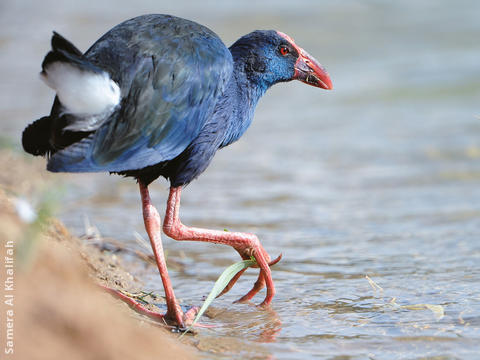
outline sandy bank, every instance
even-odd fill
[[[101,290],[95,283],[99,281],[114,283],[117,287],[129,289],[136,286],[133,277],[121,268],[121,264],[115,256],[91,246],[87,246],[71,235],[61,223],[53,219],[28,219],[28,214],[23,213],[23,219],[20,199],[38,199],[45,188],[55,182],[54,178],[43,170],[44,161],[30,160],[11,151],[1,150],[0,155],[0,165],[3,170],[0,174],[0,221],[1,257],[5,263],[14,251],[13,269],[1,266],[1,287],[6,281],[13,280],[13,290],[2,289],[3,295],[13,295],[11,303],[2,302],[1,320],[2,328],[2,354],[4,350],[13,351],[4,358],[33,359],[187,359],[195,357],[195,350],[179,342],[174,335],[145,319],[134,317],[128,307]]]

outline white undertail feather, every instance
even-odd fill
[[[83,116],[99,114],[112,110],[120,101],[120,89],[117,83],[112,80],[107,72],[98,73],[91,71],[85,71],[65,62],[54,62],[47,67],[41,75],[42,80],[50,87],[55,90],[65,112]]]

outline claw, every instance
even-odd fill
[[[278,263],[282,258],[283,254],[281,252],[278,257],[275,259],[269,262],[268,264],[270,267]]]
[[[266,255],[266,259],[270,262],[268,262],[269,267],[270,267],[278,263],[282,258],[283,254],[281,252],[278,257],[273,260],[270,260],[268,255],[265,251],[264,255]],[[259,267],[258,264],[256,264],[251,267],[257,268]]]

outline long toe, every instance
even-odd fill
[[[270,260],[268,253],[267,258],[263,255],[267,253],[264,251],[262,247],[263,253],[259,251],[254,254],[256,260],[260,269],[260,273],[257,282],[251,292],[253,292],[253,296],[258,292],[257,287],[263,288],[264,285],[266,285],[267,291],[266,296],[264,300],[260,305],[261,307],[265,307],[269,306],[275,294],[275,290],[274,283],[272,278],[269,264]],[[245,295],[248,296],[249,294]]]
[[[191,324],[199,310],[199,307],[192,307],[185,313],[179,308],[174,312],[170,313],[168,310],[166,314],[161,314],[148,308],[146,305],[136,300],[135,296],[119,290],[113,289],[103,285],[99,286],[115,297],[121,300],[127,304],[133,309],[139,313],[145,315],[162,324],[182,329]]]
[[[258,278],[253,287],[247,294],[235,301],[235,303],[244,303],[249,301],[265,286],[265,282],[262,271],[260,273],[258,277]]]

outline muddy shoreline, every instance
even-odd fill
[[[112,251],[100,245],[101,239],[85,241],[71,235],[61,222],[50,216],[53,200],[44,195],[57,186],[55,178],[44,170],[44,161],[29,158],[10,150],[0,150],[0,164],[5,170],[0,175],[0,236],[2,240],[2,259],[7,259],[14,252],[14,266],[11,272],[2,269],[2,283],[12,280],[14,284],[11,292],[5,287],[2,296],[11,295],[11,302],[2,302],[2,323],[9,327],[2,340],[8,358],[31,359],[114,359],[123,358],[150,359],[154,356],[160,359],[189,359],[198,357],[197,350],[189,344],[189,339],[182,344],[176,336],[160,325],[136,313],[125,304],[105,292],[98,284],[135,293],[142,289],[142,284],[124,269],[121,258]],[[29,211],[36,208],[37,213],[32,215]]]

